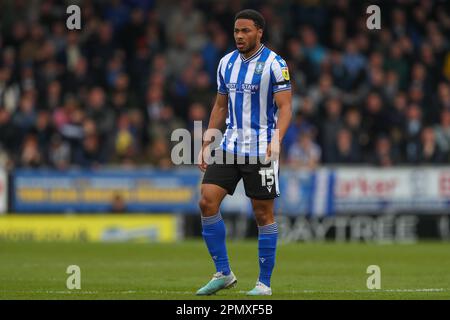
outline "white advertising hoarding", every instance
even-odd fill
[[[335,171],[334,200],[334,208],[336,212],[355,211],[362,211],[375,212],[373,211],[405,210],[412,211],[416,209],[428,209],[430,212],[438,210],[445,210],[449,208],[450,198],[450,168],[418,168],[402,168],[390,169],[368,168],[340,168]]]
[[[2,214],[6,212],[7,210],[7,175],[4,169],[2,168],[0,168],[0,214]]]

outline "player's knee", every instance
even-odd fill
[[[206,197],[202,196],[198,204],[202,213],[203,216],[208,216],[216,214],[218,211],[218,206],[215,202],[211,200]]]
[[[273,216],[273,212],[267,208],[263,206],[259,207],[254,207],[254,213],[256,221],[259,226],[267,225],[268,224],[273,223],[274,218]]]

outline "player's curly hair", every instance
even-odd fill
[[[261,13],[255,10],[251,9],[246,9],[237,13],[235,17],[235,21],[238,19],[246,19],[253,20],[257,28],[262,29],[264,30],[265,26],[265,20]]]

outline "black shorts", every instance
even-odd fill
[[[213,163],[208,165],[201,184],[215,184],[227,190],[228,194],[232,195],[239,181],[243,178],[245,193],[249,198],[261,200],[268,199],[273,199],[279,196],[279,165],[277,159],[265,164],[257,158],[250,159],[249,157],[239,157],[233,154],[223,151],[223,158],[233,159],[232,163],[224,160],[223,164]]]

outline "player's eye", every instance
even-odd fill
[[[239,33],[239,31],[246,33],[247,33],[251,30],[247,28],[243,29],[234,29],[234,33]]]

